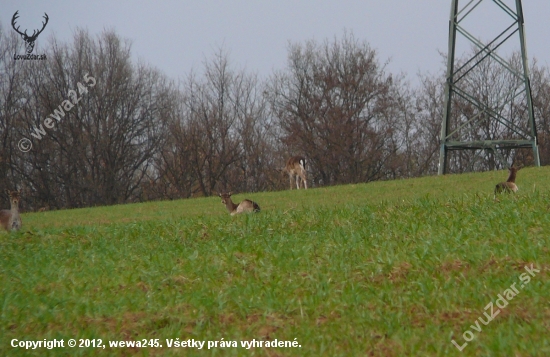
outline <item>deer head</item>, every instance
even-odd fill
[[[231,200],[230,198],[232,195],[232,193],[230,192],[226,193],[220,193],[218,194],[219,196],[222,200],[222,204],[226,204]]]
[[[6,189],[6,192],[10,200],[10,203],[14,205],[18,205],[20,200],[21,193],[21,189],[20,189],[16,191],[11,191]]]
[[[26,43],[26,50],[27,54],[31,54],[34,48],[34,44],[39,34],[43,31],[47,24],[49,19],[48,15],[45,13],[44,17],[46,21],[41,24],[43,24],[42,29],[38,30],[34,30],[32,35],[30,36],[27,35],[27,29],[23,32],[19,31],[19,25],[16,29],[16,20],[19,16],[17,10],[12,19],[12,26],[15,31],[20,34],[23,39]]]

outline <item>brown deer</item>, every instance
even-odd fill
[[[21,190],[16,191],[12,191],[6,190],[10,200],[10,210],[0,210],[0,223],[5,230],[10,231],[14,231],[19,230],[22,226],[22,221],[19,212],[19,206],[20,196]]]
[[[502,182],[497,184],[494,191],[494,196],[496,200],[496,195],[501,193],[504,192],[508,193],[513,192],[517,192],[518,188],[515,183],[515,182],[517,171],[521,168],[513,166],[509,168],[509,176],[506,182]]]
[[[231,198],[232,193],[231,192],[227,193],[218,193],[221,198],[221,203],[225,205],[231,215],[240,214],[238,213],[260,212],[260,208],[257,203],[247,199],[244,200],[238,204],[234,203]]]
[[[294,176],[295,180],[297,189],[300,189],[300,179],[303,184],[305,189],[307,189],[307,182],[306,167],[305,169],[306,163],[306,159],[301,156],[294,156],[289,158],[284,169],[289,175],[290,183],[290,188],[292,191],[293,181]]]

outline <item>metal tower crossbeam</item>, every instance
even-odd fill
[[[471,0],[459,11],[459,0],[452,0],[449,24],[449,44],[445,93],[445,108],[441,131],[439,174],[446,173],[448,164],[447,155],[449,150],[491,150],[502,162],[504,159],[498,150],[517,148],[532,148],[535,165],[540,166],[531,91],[526,47],[525,42],[524,21],[521,0],[515,0],[516,10],[505,4],[503,0],[490,0],[511,18],[512,23],[491,41],[485,45],[468,31],[461,24],[484,0]],[[518,85],[500,94],[494,104],[488,105],[467,90],[467,83],[462,83],[467,80],[469,73],[489,57],[504,68],[518,81]],[[496,140],[492,139],[468,141],[459,138],[462,131],[468,129],[473,130],[487,120],[491,120],[505,127],[515,137]],[[511,39],[518,33],[523,71],[517,69],[508,61],[497,54],[496,50]],[[505,117],[502,113],[507,105],[517,100],[521,96],[525,97],[528,117],[526,125],[519,125],[511,118]],[[461,35],[477,49],[475,54],[457,69],[455,69],[455,54],[457,33]],[[453,99],[455,95],[464,102],[477,109],[477,114],[473,114],[463,122],[457,123],[453,122]]]

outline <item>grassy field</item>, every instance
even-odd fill
[[[499,202],[493,201],[493,186],[507,177],[506,171],[456,175],[303,190],[237,195],[234,199],[250,198],[260,203],[262,213],[230,217],[217,197],[73,210],[23,214],[23,232],[0,235],[0,356],[84,355],[289,356],[550,356],[550,194],[549,183],[550,168],[525,168],[518,173],[519,194],[501,196]],[[64,340],[64,348],[29,350],[11,347],[14,338],[20,341]],[[293,343],[296,347],[241,347],[252,340]],[[143,341],[160,347],[110,347],[110,341]],[[170,341],[205,341],[202,349],[191,347],[167,347]],[[77,347],[68,347],[68,339],[76,339]],[[103,347],[78,347],[82,344],[99,345],[99,338]]]

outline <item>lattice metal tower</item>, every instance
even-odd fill
[[[445,174],[449,165],[448,152],[452,150],[491,150],[502,163],[508,165],[500,151],[504,149],[523,148],[532,148],[535,166],[540,166],[537,142],[537,137],[531,93],[524,27],[524,21],[521,0],[515,0],[515,10],[501,0],[488,0],[497,5],[494,10],[505,12],[506,21],[511,18],[511,24],[490,42],[485,44],[468,32],[463,25],[465,19],[471,17],[483,0],[471,0],[459,11],[459,0],[452,0],[449,28],[449,41],[444,115],[442,123],[440,149],[439,174]],[[516,84],[499,94],[498,100],[488,101],[477,93],[471,93],[468,76],[473,74],[487,60],[494,61],[504,68]],[[500,56],[496,52],[503,44],[519,39],[521,60],[514,64]],[[471,58],[456,63],[455,57],[457,34],[462,35],[475,50]],[[482,124],[486,125],[490,121],[490,125],[503,128],[502,132],[506,132],[508,137],[484,137],[483,130],[478,129]],[[528,112],[521,115],[505,108],[510,108],[511,101],[517,104],[518,100],[522,102]],[[486,24],[493,20],[487,17]],[[458,104],[463,107],[457,109]]]

